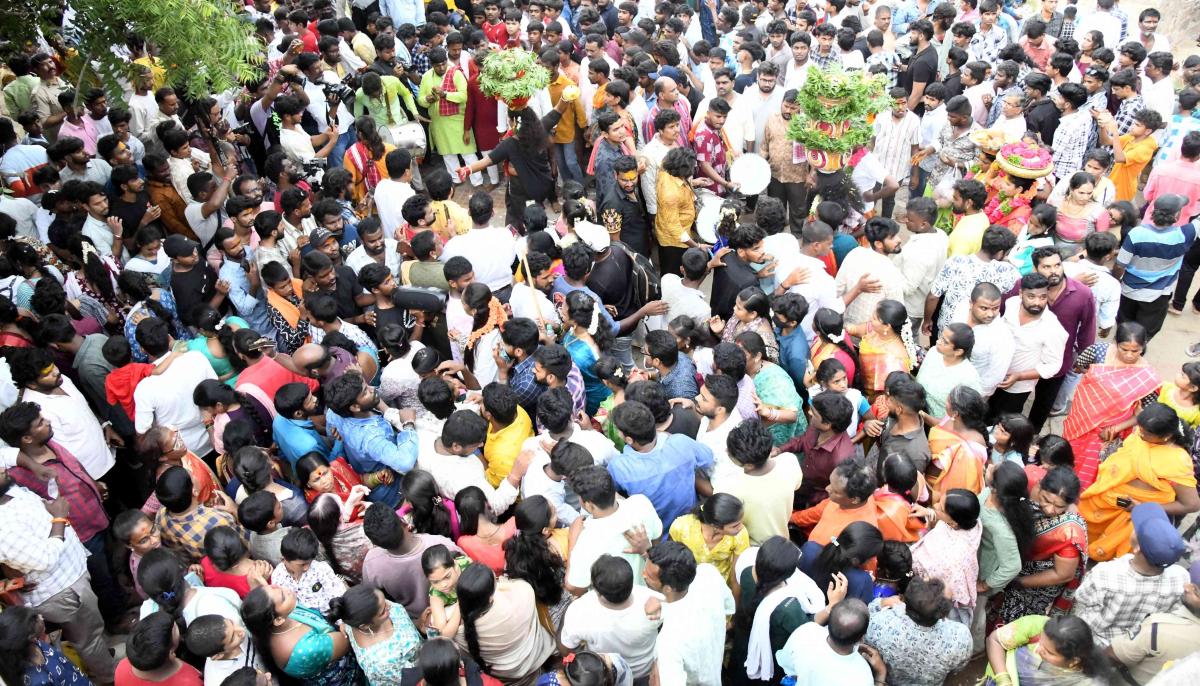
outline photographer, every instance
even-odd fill
[[[337,130],[328,126],[324,133],[310,136],[299,124],[306,107],[296,95],[287,95],[277,99],[274,103],[274,110],[279,116],[279,142],[285,153],[291,158],[306,166],[315,159],[327,159],[337,143],[339,138]]]
[[[308,99],[307,111],[315,121],[319,131],[336,130],[334,144],[329,153],[317,157],[327,157],[329,169],[342,166],[342,158],[346,149],[354,142],[354,134],[351,128],[352,118],[342,99],[353,99],[353,92],[341,82],[333,71],[327,70],[327,66],[318,55],[311,53],[302,53],[295,59],[295,64],[305,79],[303,90]]]

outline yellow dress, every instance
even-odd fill
[[[1167,382],[1162,384],[1157,400],[1161,403],[1175,410],[1180,420],[1187,424],[1190,428],[1195,428],[1200,425],[1200,405],[1193,405],[1189,407],[1183,406],[1175,399],[1175,393],[1179,387],[1172,382]]]
[[[744,527],[736,536],[726,536],[714,547],[710,548],[704,539],[701,522],[695,515],[689,514],[676,519],[670,528],[669,535],[671,539],[688,547],[694,555],[697,563],[709,563],[716,567],[728,582],[734,564],[738,556],[750,547],[749,533]]]

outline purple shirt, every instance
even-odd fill
[[[1089,287],[1071,278],[1066,278],[1066,289],[1048,307],[1053,312],[1068,335],[1066,350],[1069,354],[1064,354],[1062,366],[1054,378],[1062,377],[1073,365],[1078,354],[1095,342],[1097,332],[1095,299]],[[1019,281],[1006,295],[1004,300],[1021,292]]]

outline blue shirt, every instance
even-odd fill
[[[552,284],[551,295],[562,294],[564,297],[571,292],[578,290],[582,290],[590,296],[598,303],[603,303],[603,300],[596,293],[586,286],[574,286],[568,283],[563,276],[558,276]],[[619,323],[611,316],[606,308],[601,307],[600,311],[601,315],[610,326],[612,333],[616,336],[619,332]]]
[[[804,377],[810,358],[809,342],[803,331],[803,327],[797,326],[791,334],[785,336],[776,331],[776,338],[779,346],[780,366],[786,371],[798,388],[804,388]]]
[[[277,414],[272,423],[272,430],[273,438],[281,453],[289,462],[294,469],[297,461],[306,454],[315,452],[328,459],[331,453],[331,449],[315,429],[312,421],[307,419],[301,420],[291,419]]]
[[[537,383],[534,374],[535,361],[533,355],[529,355],[523,360],[515,364],[512,368],[509,375],[509,384],[516,395],[518,402],[531,417],[536,417],[537,401],[541,394],[546,390],[545,386]]]
[[[660,436],[654,448],[648,453],[639,452],[627,444],[623,452],[610,460],[607,466],[617,488],[626,495],[643,494],[650,500],[663,524],[663,530],[667,532],[676,518],[688,513],[695,506],[695,472],[697,468],[707,470],[715,462],[711,448],[681,434],[671,434],[664,439]]]
[[[1145,224],[1132,228],[1125,238],[1117,258],[1117,263],[1125,268],[1122,284],[1122,296],[1139,302],[1151,302],[1162,296],[1173,292],[1184,255],[1196,237],[1200,221],[1181,226],[1161,227]]]
[[[690,357],[681,353],[676,363],[668,373],[661,378],[660,383],[665,388],[667,399],[678,398],[694,399],[699,392],[696,380],[696,369],[694,363]]]
[[[327,427],[330,432],[336,430],[342,438],[345,457],[356,473],[363,474],[378,471],[386,467],[400,474],[406,473],[414,468],[419,453],[416,431],[398,431],[381,415],[375,414],[365,418],[343,417],[330,410],[326,410]],[[378,486],[372,490],[368,498],[371,502],[382,502],[394,507],[400,504],[400,479],[394,478],[390,484]]]
[[[246,319],[254,330],[267,338],[274,339],[276,335],[276,328],[271,322],[266,299],[266,285],[261,282],[257,294],[250,292],[251,285],[247,273],[240,264],[225,259],[218,273],[218,278],[231,284],[227,298],[232,304],[238,315]],[[253,261],[253,254],[248,250],[247,259]]]

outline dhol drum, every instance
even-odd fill
[[[695,229],[700,240],[705,243],[712,244],[717,243],[717,227],[721,214],[721,208],[725,199],[706,189],[697,189],[696,193],[699,207],[696,218]]]
[[[419,159],[424,157],[427,151],[427,142],[424,130],[420,122],[409,122],[379,128],[379,132],[383,141],[396,147],[408,150],[414,159]]]
[[[745,153],[738,157],[732,164],[730,168],[730,179],[740,184],[738,192],[745,196],[757,196],[766,190],[771,179],[771,173],[770,166],[766,159],[754,153]]]

